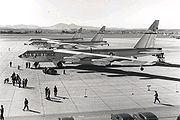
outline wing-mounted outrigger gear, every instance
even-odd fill
[[[159,53],[161,54],[157,54],[156,56],[158,60],[158,62],[165,62],[165,60],[164,53]]]

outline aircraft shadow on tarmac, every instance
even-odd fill
[[[104,74],[101,75],[105,75],[109,77],[121,77],[130,76],[134,76],[143,77],[139,79],[143,79],[141,80],[145,79],[143,80],[148,79],[158,79],[167,80],[176,81],[180,82],[180,79],[179,78],[164,76],[160,75],[156,75],[148,73],[138,72],[130,71],[126,71],[118,69],[113,69],[108,67],[92,66],[87,67],[85,66],[76,66],[74,69],[86,70],[98,72],[104,72]],[[109,75],[105,74],[106,73],[112,73],[113,75]],[[115,75],[113,74],[117,74]]]
[[[106,75],[108,77],[117,77],[134,76],[142,77],[140,79],[144,80],[149,79],[158,79],[167,80],[176,81],[180,82],[180,79],[178,78],[165,76],[159,75],[155,75],[147,73],[140,72],[126,71],[118,69],[114,69],[112,68],[119,67],[139,67],[139,65],[128,65],[124,66],[120,65],[114,65],[109,67],[105,67],[92,65],[88,66],[88,67],[83,65],[80,65],[76,66],[68,66],[61,68],[58,69],[75,69],[84,70],[82,71],[78,71],[78,73],[89,73],[100,72],[104,72],[104,74],[101,75]],[[175,67],[180,68],[180,65],[178,64],[172,64],[170,63],[164,62],[162,63],[156,63],[152,65],[143,65],[143,67],[155,66],[170,67]],[[44,68],[45,67],[40,67],[42,68],[37,68],[43,70]],[[113,75],[106,74],[105,73],[112,73]],[[55,67],[51,67],[56,69],[58,68]],[[85,70],[87,71],[84,71]]]

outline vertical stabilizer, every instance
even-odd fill
[[[135,48],[153,48],[154,46],[157,34],[158,27],[159,23],[159,20],[155,20],[151,26],[149,28],[144,34],[134,47]]]
[[[75,39],[73,38],[77,38],[82,39],[81,32],[82,34],[82,26],[73,36],[72,38]]]
[[[103,41],[104,34],[105,30],[105,26],[103,26],[95,35],[92,39],[91,41]]]

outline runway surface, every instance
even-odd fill
[[[165,54],[167,64],[155,65],[146,65],[144,71],[140,71],[138,66],[120,66],[117,62],[111,67],[88,67],[69,65],[66,68],[66,75],[62,74],[64,69],[57,69],[59,75],[48,75],[43,73],[41,69],[31,69],[25,68],[25,61],[16,57],[21,53],[22,53],[28,49],[37,49],[32,47],[23,45],[28,39],[28,37],[12,37],[8,36],[0,38],[0,104],[3,104],[5,109],[5,120],[57,120],[58,117],[73,116],[77,120],[110,120],[111,113],[126,113],[133,114],[139,112],[150,111],[157,115],[162,120],[175,120],[180,113],[180,40],[172,38],[157,38],[156,46],[163,47]],[[139,38],[104,38],[110,43],[110,47],[128,48],[133,47]],[[28,88],[23,88],[15,87],[11,84],[4,84],[4,79],[11,76],[13,72],[18,73],[21,78],[28,78]],[[28,98],[29,102],[30,111],[23,111],[23,106],[24,98]],[[47,85],[51,90],[51,100],[45,99],[45,88]],[[158,91],[161,103],[154,104],[154,90]],[[54,97],[53,92],[53,87],[56,85],[58,89],[58,97]],[[152,57],[144,57],[140,60],[148,60],[151,62],[157,59],[151,56]],[[51,63],[42,63],[41,67],[50,66],[55,66]],[[9,67],[9,62],[13,61],[13,67]],[[20,70],[16,69],[18,65],[22,66]],[[151,85],[149,92],[147,86],[147,85]],[[85,98],[85,90],[86,92],[87,98]]]

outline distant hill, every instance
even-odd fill
[[[99,27],[87,26],[82,26],[74,24],[69,24],[59,23],[52,26],[44,27],[42,28],[46,29],[54,29],[58,30],[69,29],[79,29],[81,27],[84,29],[99,29]]]
[[[29,25],[19,24],[17,25],[4,25],[6,26],[0,25],[1,28],[6,28],[19,29],[37,29],[41,27],[34,25]]]
[[[19,29],[46,29],[57,30],[61,30],[68,29],[66,30],[75,29],[79,29],[81,27],[84,29],[96,30],[101,28],[100,27],[88,26],[84,26],[73,24],[58,23],[58,24],[53,25],[51,26],[41,27],[34,25],[26,25],[22,24],[14,25],[4,25],[6,26],[0,25],[0,28],[4,28]],[[109,29],[113,29],[117,30],[115,29],[121,29],[119,28],[107,28]]]

